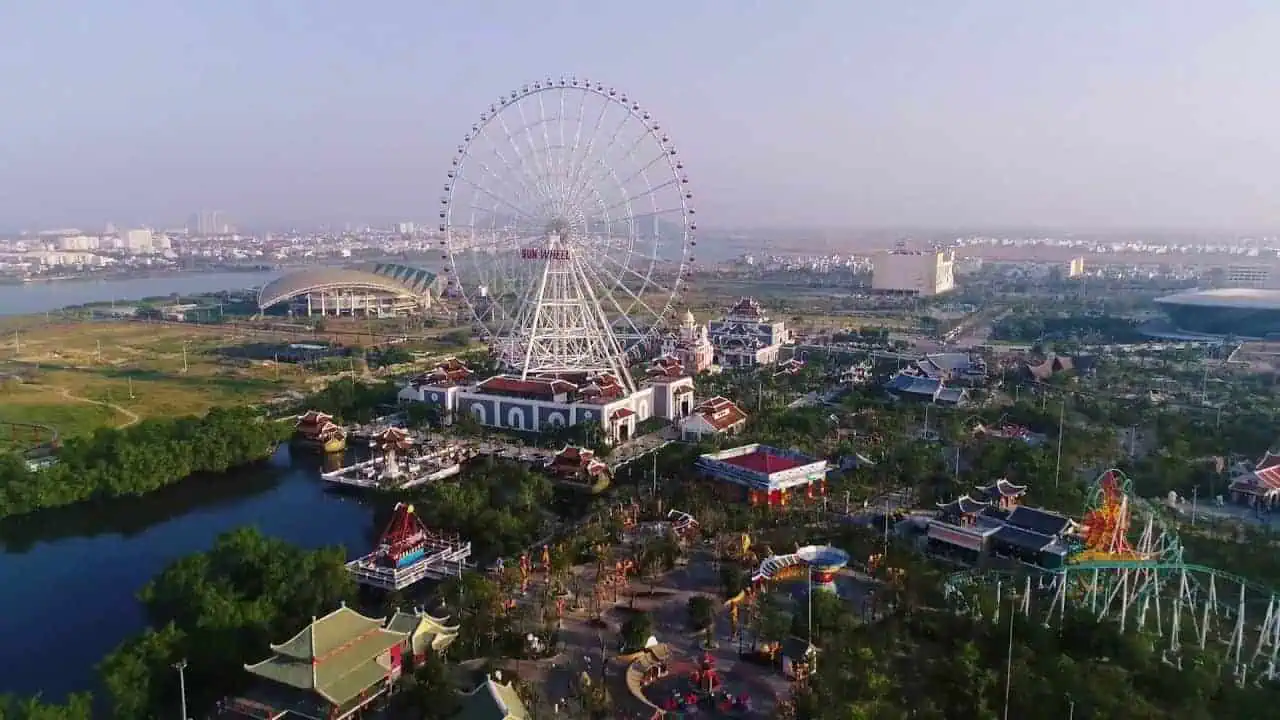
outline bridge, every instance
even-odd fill
[[[950,575],[944,589],[956,611],[998,618],[1002,608],[1040,618],[1048,626],[1061,626],[1068,616],[1084,614],[1098,622],[1116,622],[1122,631],[1134,629],[1153,637],[1165,661],[1179,667],[1191,652],[1217,653],[1239,684],[1280,679],[1280,605],[1275,590],[1222,570],[1186,561],[1174,530],[1158,521],[1154,507],[1133,496],[1131,482],[1120,470],[1108,470],[1094,483],[1083,525],[1084,546],[1074,553],[1063,568],[1052,570],[1027,566],[1022,570],[969,570]],[[1130,532],[1131,508],[1146,508],[1147,518],[1140,533]]]

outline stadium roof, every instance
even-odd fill
[[[395,264],[378,264],[370,266],[347,268],[318,267],[305,269],[282,276],[264,286],[259,293],[258,304],[261,310],[305,293],[334,289],[347,288],[374,290],[402,296],[427,296],[435,284],[436,276],[428,271]]]
[[[1275,290],[1240,288],[1225,288],[1227,289],[1195,290],[1180,293],[1156,299],[1157,304],[1213,308],[1231,308],[1265,310],[1280,310],[1280,290]]]

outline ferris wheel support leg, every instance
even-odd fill
[[[533,310],[534,316],[530,326],[536,334],[541,316],[550,270],[552,260],[548,259],[544,263],[539,283],[537,298]],[[529,337],[527,341],[521,376],[522,380],[528,380],[529,371],[536,342],[535,338]]]

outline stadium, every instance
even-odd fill
[[[289,273],[265,285],[259,292],[258,305],[261,313],[284,305],[290,314],[312,316],[355,316],[390,317],[420,313],[430,308],[433,298],[439,296],[440,282],[437,276],[429,271],[397,264],[376,264],[344,268],[318,267]]]
[[[1194,290],[1156,299],[1156,303],[1168,316],[1179,331],[1207,335],[1262,339],[1280,335],[1280,290],[1244,289]]]

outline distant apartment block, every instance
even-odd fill
[[[1232,288],[1280,289],[1280,279],[1271,267],[1258,265],[1234,265],[1225,267],[1225,278],[1226,286]]]
[[[933,296],[949,292],[955,288],[954,270],[955,260],[955,251],[916,251],[895,250],[878,253],[873,259],[872,288],[876,292],[920,296]]]
[[[1067,278],[1076,278],[1083,277],[1085,273],[1085,261],[1083,257],[1078,257],[1070,260],[1067,270]]]

